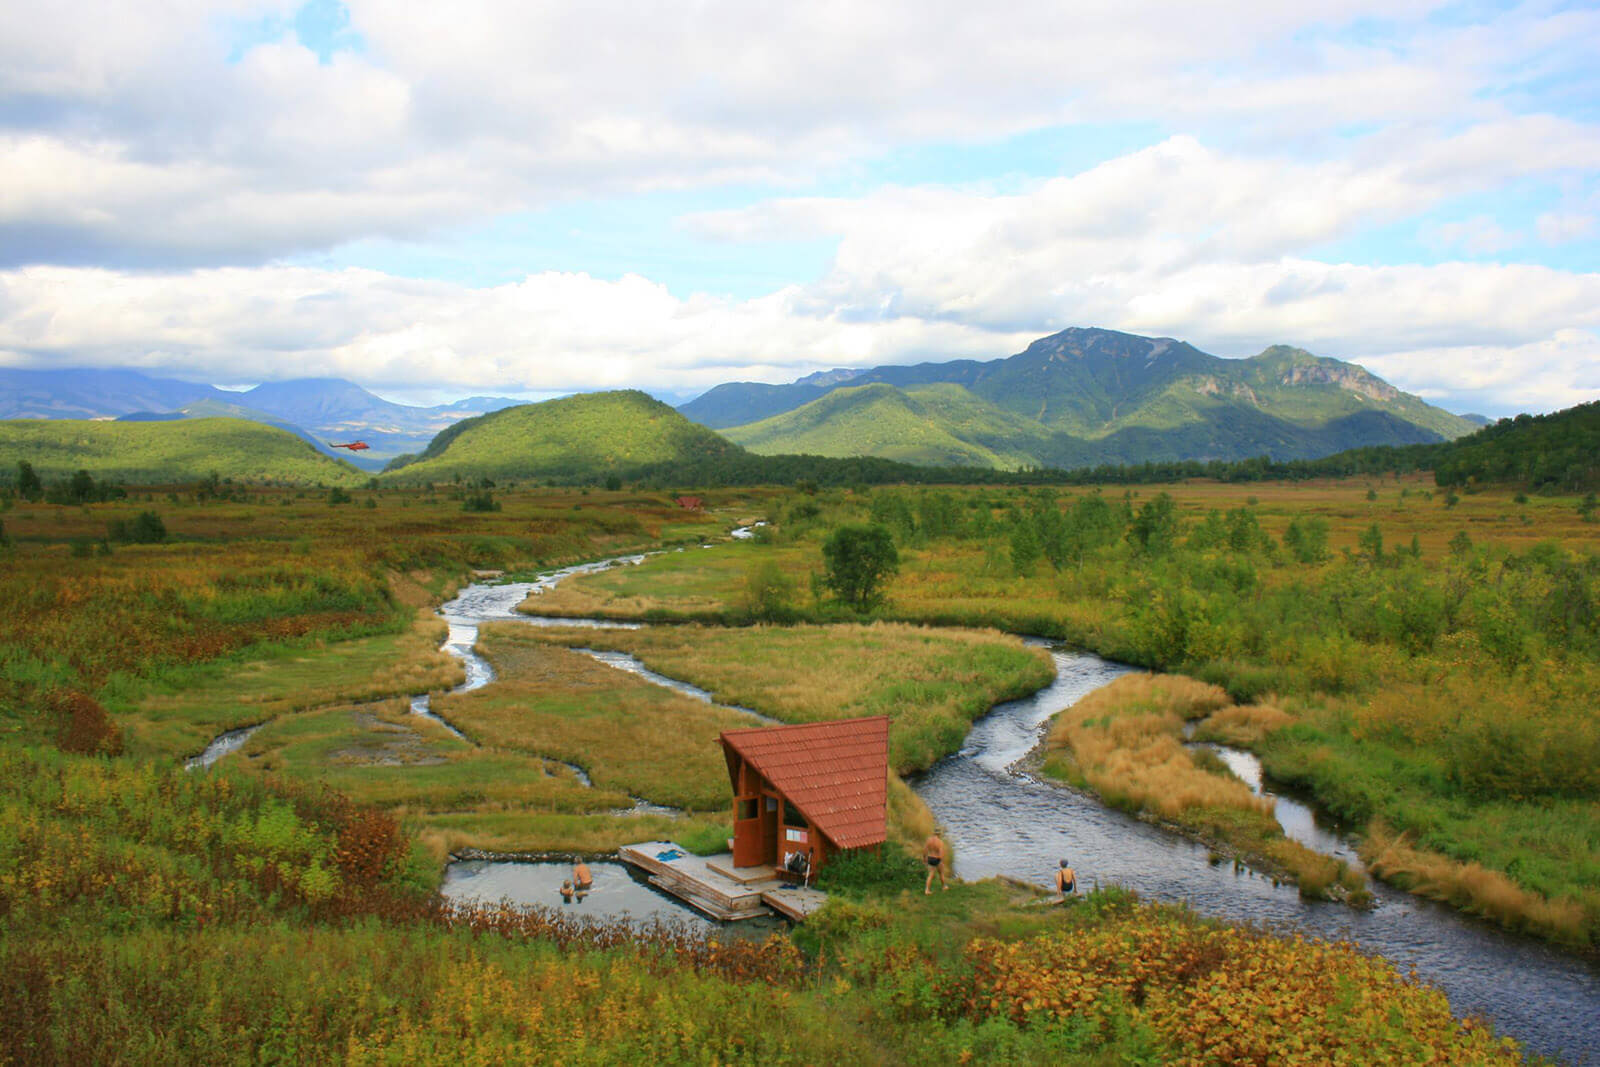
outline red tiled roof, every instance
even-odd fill
[[[839,848],[857,848],[882,843],[886,838],[886,820],[889,718],[879,716],[835,721],[726,731],[721,734],[722,743],[747,761]]]

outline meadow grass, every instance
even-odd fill
[[[466,675],[459,660],[439,650],[449,628],[431,613],[417,618],[406,632],[332,643],[317,642],[305,647],[274,650],[271,656],[199,669],[181,690],[147,695],[122,718],[131,751],[143,755],[186,755],[198,752],[213,736],[228,730],[331,704],[364,702],[441,690],[461,684]]]
[[[362,802],[378,805],[425,826],[435,814],[466,812],[605,812],[631,803],[625,793],[582,786],[570,768],[562,764],[502,750],[485,750],[452,736],[443,726],[413,714],[405,702],[394,702],[329,708],[271,722],[255,733],[232,761],[249,773],[278,774],[319,783]]]
[[[565,761],[583,767],[597,787],[639,797],[656,804],[701,811],[723,810],[731,805],[727,772],[717,740],[720,731],[758,725],[751,716],[683,696],[544,640],[539,633],[513,623],[496,623],[480,628],[479,649],[495,668],[496,682],[477,691],[443,696],[436,701],[436,711],[478,743],[491,748]]]
[[[746,614],[743,599],[746,573],[755,561],[776,557],[786,569],[797,570],[810,561],[809,553],[801,547],[778,548],[735,542],[712,550],[691,547],[657,556],[641,567],[615,568],[565,581],[553,590],[528,598],[518,609],[529,613],[564,617],[645,618],[664,612],[675,618],[740,619]]]
[[[719,627],[681,626],[646,629],[548,633],[547,639],[634,654],[655,671],[708,689],[719,702],[744,706],[786,722],[808,722],[878,715],[891,717],[890,762],[896,773],[919,772],[958,748],[972,721],[998,702],[1026,695],[1049,683],[1054,671],[1044,650],[1026,647],[1016,638],[994,632],[945,630],[882,622],[872,625]]]

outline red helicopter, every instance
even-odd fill
[[[350,443],[329,443],[328,447],[337,448],[344,448],[354,452],[368,450],[370,446],[366,442],[358,440]]]

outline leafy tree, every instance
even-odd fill
[[[20,496],[29,501],[37,501],[43,496],[44,490],[43,483],[29,461],[22,460],[17,463],[17,489]]]
[[[794,616],[795,582],[773,559],[762,559],[747,570],[745,578],[745,597],[746,607],[752,618],[770,622],[790,621]]]
[[[501,504],[493,498],[492,494],[487,489],[480,492],[466,494],[463,499],[462,510],[466,512],[487,513],[501,510]]]
[[[96,490],[95,481],[88,471],[84,469],[80,469],[73,474],[66,488],[68,499],[74,503],[83,503],[94,498]]]
[[[609,491],[619,491],[622,487],[622,479],[617,473],[611,473],[606,476],[604,483],[604,487]]]
[[[1299,563],[1321,563],[1329,557],[1327,544],[1329,527],[1327,521],[1319,517],[1303,519],[1292,519],[1284,533],[1282,541],[1284,547]]]
[[[1017,574],[1021,576],[1029,575],[1043,554],[1043,549],[1035,529],[1035,522],[1027,518],[1023,518],[1014,525],[1010,537],[1010,550],[1012,566]]]
[[[1369,561],[1373,563],[1381,562],[1384,556],[1383,537],[1380,527],[1377,523],[1373,523],[1358,536],[1358,547],[1362,555]]]
[[[827,539],[822,546],[825,568],[822,583],[845,603],[858,610],[869,609],[881,600],[883,583],[899,569],[899,556],[889,530],[878,524],[862,525],[853,524],[839,527]]]
[[[1218,548],[1228,540],[1228,528],[1221,512],[1217,509],[1210,509],[1200,522],[1191,529],[1186,541],[1187,546],[1192,549],[1203,550]]]
[[[1138,551],[1147,555],[1163,555],[1170,551],[1175,541],[1178,530],[1178,522],[1173,498],[1167,492],[1162,492],[1141,507],[1127,533],[1127,540]]]
[[[1267,536],[1261,528],[1254,512],[1249,508],[1237,508],[1229,511],[1227,516],[1228,542],[1229,548],[1236,552],[1252,552],[1266,547],[1268,540]]]
[[[340,487],[334,487],[328,492],[327,503],[330,505],[338,505],[351,503],[353,499],[349,493]]]
[[[129,531],[130,539],[136,543],[161,543],[167,538],[167,531],[163,522],[154,511],[142,511],[135,519]]]
[[[961,532],[962,518],[961,509],[955,498],[949,493],[937,492],[923,495],[918,503],[918,524],[924,536],[934,539],[958,536]]]
[[[873,494],[869,515],[872,522],[887,528],[904,543],[911,541],[917,532],[917,525],[911,506],[902,494],[892,491]]]

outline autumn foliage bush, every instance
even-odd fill
[[[1166,1062],[1232,1064],[1367,1064],[1385,1062],[1478,1063],[1490,1061],[1521,1062],[1516,1043],[1498,1040],[1487,1025],[1455,1019],[1442,992],[1396,974],[1388,962],[1363,955],[1348,944],[1278,937],[1243,928],[1211,926],[1157,912],[1136,911],[1089,928],[1018,941],[974,940],[967,949],[968,968],[943,988],[947,1010],[973,1017],[1000,1015],[1027,1026],[1045,1027],[1068,1020],[1088,1020],[1099,1033],[1143,1025],[1160,1037]]]

